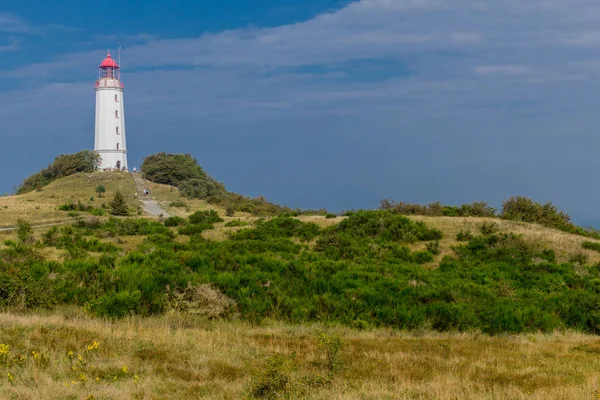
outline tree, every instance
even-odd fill
[[[108,205],[110,210],[111,215],[120,216],[129,216],[129,210],[124,197],[121,192],[117,191],[112,201],[110,201]]]
[[[97,186],[95,190],[98,195],[99,198],[103,196],[101,195],[106,192],[106,188],[102,185],[101,184]]]
[[[183,183],[191,179],[199,179],[203,180],[207,179],[207,175],[190,154],[168,154],[164,152],[145,157],[141,169],[145,178],[153,182],[171,185],[178,187]]]
[[[17,236],[22,243],[28,242],[31,237],[32,233],[32,228],[31,224],[27,221],[20,219],[17,222]]]

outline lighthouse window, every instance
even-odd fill
[[[115,102],[116,102],[120,101],[118,100],[118,96],[119,95],[115,94]]]
[[[119,118],[118,114],[118,110],[116,110],[115,113],[115,117],[118,118]]]
[[[116,148],[118,151],[119,147],[119,143],[116,144]]]
[[[119,135],[120,134],[119,131],[119,127],[116,127],[116,134]]]

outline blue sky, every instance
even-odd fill
[[[130,166],[139,165],[144,156],[160,151],[192,153],[209,173],[226,184],[229,189],[250,196],[263,195],[273,201],[295,207],[338,210],[376,207],[381,198],[427,203],[437,200],[452,204],[482,200],[497,206],[510,195],[527,195],[539,201],[552,201],[582,223],[600,223],[600,211],[594,202],[600,193],[596,180],[600,166],[600,112],[600,3],[590,0],[511,0],[484,2],[477,0],[379,0],[344,1],[326,0],[198,1],[110,1],[97,2],[30,0],[0,5],[0,116],[4,146],[0,146],[0,192],[10,192],[23,178],[47,165],[57,155],[93,147],[94,81],[105,50],[121,44]]]

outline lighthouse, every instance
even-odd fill
[[[96,100],[95,129],[95,142],[94,149],[101,157],[100,170],[127,170],[127,152],[124,107],[124,86],[120,80],[120,65],[108,54],[99,66],[99,72],[98,79],[95,84]]]

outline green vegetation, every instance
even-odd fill
[[[236,211],[245,212],[260,216],[279,215],[283,214],[293,216],[304,214],[326,214],[325,210],[303,212],[299,210],[293,210],[288,207],[281,206],[268,202],[264,197],[260,197],[252,199],[226,190],[225,186],[208,175],[198,164],[196,160],[190,154],[175,154],[159,153],[145,158],[141,168],[145,178],[153,182],[171,185],[179,188],[181,194],[190,199],[206,200],[208,203],[225,207],[227,216],[233,216]],[[171,202],[172,207],[187,207],[186,202]]]
[[[346,325],[359,328],[390,327],[401,329],[427,328],[442,331],[463,331],[478,330],[489,333],[550,331],[566,328],[600,334],[600,307],[597,302],[599,265],[586,265],[587,260],[575,256],[570,263],[557,264],[555,253],[515,234],[498,232],[494,224],[480,225],[481,234],[463,238],[463,243],[455,246],[453,255],[444,257],[437,268],[424,267],[438,253],[442,232],[389,211],[358,211],[336,225],[326,228],[290,217],[280,217],[257,221],[254,227],[231,232],[225,241],[209,241],[199,235],[217,222],[218,215],[208,212],[195,214],[188,222],[178,220],[180,234],[189,235],[189,240],[178,240],[170,228],[156,221],[129,219],[79,221],[73,226],[52,229],[36,244],[11,244],[0,252],[0,306],[34,308],[61,305],[80,305],[95,315],[117,318],[132,314],[145,315],[160,314],[171,308],[183,309],[172,304],[175,296],[189,302],[193,293],[203,293],[203,305],[212,297],[221,304],[228,299],[234,302],[235,315],[253,323],[271,319],[297,324],[313,321]],[[145,237],[133,252],[120,253],[113,243],[118,237],[137,236]],[[37,249],[41,246],[68,250],[65,262],[44,261]],[[209,285],[219,295],[209,296],[202,285]]]
[[[600,243],[596,242],[592,242],[586,241],[582,243],[582,248],[592,250],[596,252],[600,252]]]
[[[41,190],[42,188],[58,178],[69,176],[79,172],[95,172],[100,161],[100,157],[96,152],[86,150],[73,154],[67,154],[57,157],[48,167],[37,173],[25,179],[21,185],[16,190],[16,194],[23,194],[35,190]]]
[[[425,205],[396,202],[386,199],[381,201],[380,209],[403,215],[408,215],[462,217],[476,217],[499,218],[506,220],[534,223],[566,232],[593,238],[600,239],[600,232],[593,229],[585,229],[577,226],[571,222],[570,216],[549,202],[542,204],[526,197],[516,196],[508,199],[504,202],[500,214],[485,202],[476,202],[459,206],[447,206],[437,202]]]
[[[114,196],[113,200],[111,200],[108,204],[110,211],[111,215],[118,216],[129,216],[130,212],[124,197],[120,191],[117,191]]]
[[[101,198],[103,193],[107,192],[106,191],[106,189],[104,185],[98,185],[95,190],[95,191],[98,195],[99,198]]]
[[[391,200],[385,199],[380,202],[380,209],[385,210],[404,215],[444,216],[475,217],[496,217],[496,210],[488,205],[486,202],[476,202],[459,206],[451,206],[443,205],[439,202],[432,203],[428,205],[413,204],[401,202],[395,202]]]

